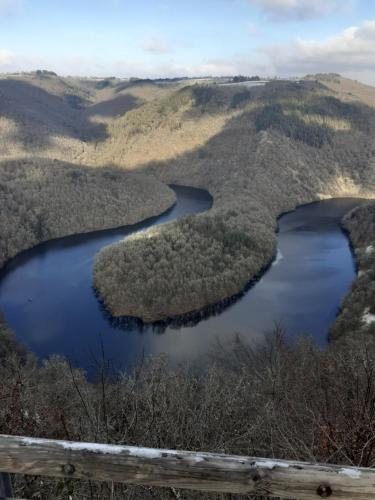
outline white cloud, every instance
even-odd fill
[[[337,72],[360,78],[362,74],[367,76],[372,75],[371,80],[375,83],[375,20],[368,20],[358,27],[351,27],[338,34],[323,41],[308,41],[300,39],[289,43],[265,47],[263,51],[268,57],[278,74],[300,74],[322,72]]]
[[[179,57],[163,59],[163,63],[150,64],[141,59],[114,60],[91,57],[43,58],[14,53],[5,49],[0,49],[0,72],[27,71],[38,69],[48,69],[61,74],[99,76],[115,75],[122,77],[137,76],[145,78],[187,76],[226,75],[241,74],[267,76],[288,76],[322,72],[336,72],[375,85],[375,19],[364,22],[361,26],[349,28],[334,36],[322,41],[294,40],[278,45],[265,45],[247,56],[234,54],[231,58],[202,59],[190,64],[185,64]]]
[[[171,44],[161,37],[157,36],[153,36],[146,39],[143,44],[142,47],[144,51],[157,55],[160,55],[169,53],[172,51]]]
[[[142,61],[132,60],[120,60],[113,64],[110,71],[105,74],[111,73],[125,77],[130,76],[136,76],[144,78],[169,77],[179,77],[183,76],[196,77],[214,75],[255,74],[263,74],[270,70],[269,66],[259,62],[252,61],[248,58],[233,57],[229,60],[225,59],[209,59],[189,65],[179,64],[173,61],[168,61],[163,64],[151,65],[145,65]]]
[[[314,18],[323,17],[332,13],[345,6],[345,0],[331,0],[246,0],[250,3],[260,8],[267,16],[273,20],[283,20],[298,19],[300,20]]]
[[[195,65],[187,68],[188,74],[192,76],[231,76],[240,74],[251,75],[263,75],[270,74],[273,68],[270,65],[268,61],[255,56],[250,57],[234,56],[229,59],[212,59],[204,61],[200,64]]]

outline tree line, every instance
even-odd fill
[[[281,327],[276,327],[258,347],[248,345],[236,336],[228,345],[218,345],[207,358],[199,361],[200,370],[189,364],[175,366],[165,357],[140,359],[131,372],[115,375],[105,359],[97,360],[97,382],[88,383],[82,371],[72,368],[66,360],[56,355],[41,362],[16,343],[12,335],[2,328],[0,334],[0,433],[79,441],[134,445],[160,448],[220,452],[274,458],[323,462],[370,467],[375,465],[375,449],[373,431],[375,412],[375,345],[372,337],[363,335],[355,342],[351,339],[331,344],[324,352],[305,337],[292,344],[286,343]],[[59,480],[37,477],[17,476],[15,480],[16,492],[19,497],[42,499],[71,497],[97,499],[110,498],[133,499],[232,499],[232,495],[185,492],[177,490],[97,483],[93,481]],[[238,495],[238,500],[254,498]]]

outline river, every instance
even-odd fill
[[[92,288],[92,267],[94,257],[101,248],[134,232],[189,214],[201,212],[210,208],[212,200],[208,193],[201,190],[174,186],[177,196],[177,204],[163,215],[132,226],[67,237],[47,242],[22,253],[10,261],[0,272],[0,307],[7,321],[19,339],[42,359],[56,353],[69,358],[73,365],[85,368],[91,377],[102,357],[102,348],[106,359],[117,369],[127,368],[142,355],[166,353],[176,362],[193,359],[208,351],[216,340],[226,341],[236,333],[253,342],[261,340],[265,332],[272,330],[276,322],[281,322],[289,339],[301,334],[311,335],[321,347],[326,343],[329,326],[334,322],[340,303],[355,277],[355,265],[348,241],[339,226],[343,215],[363,201],[354,199],[342,199],[326,200],[300,207],[279,219],[278,250],[277,258],[260,280],[238,299],[225,308],[217,308],[198,320],[187,322],[173,322],[167,325],[144,325],[138,321],[114,321],[101,306]]]

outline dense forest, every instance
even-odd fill
[[[67,235],[130,224],[161,213],[171,206],[175,200],[174,192],[155,179],[111,168],[93,169],[61,162],[42,159],[0,161],[0,195],[1,201],[0,224],[0,266],[21,251],[47,240]]]
[[[259,231],[256,239],[233,226],[228,218],[218,214],[213,216],[205,215],[198,217],[190,216],[169,224],[160,231],[159,227],[148,231],[146,237],[142,232],[127,238],[126,246],[121,242],[103,249],[96,260],[94,271],[94,284],[104,298],[113,315],[123,315],[123,303],[127,315],[140,316],[147,321],[161,319],[200,309],[202,302],[202,293],[206,304],[217,302],[238,292],[238,277],[243,276],[242,287],[245,287],[248,277],[257,274],[263,263],[271,258],[274,251],[274,238],[265,235],[262,239]],[[201,256],[198,262],[192,261],[191,256],[197,254]],[[179,259],[176,259],[175,252],[179,252]],[[181,290],[176,298],[177,289]]]
[[[346,336],[354,336],[363,331],[366,335],[370,336],[375,334],[375,204],[373,203],[350,212],[344,219],[343,226],[348,233],[353,246],[357,262],[358,272],[358,277],[353,286],[351,291],[345,299],[342,305],[340,313],[330,332],[331,338],[336,339]]]
[[[208,213],[178,221],[105,249],[96,260],[95,285],[105,304],[117,315],[129,314],[151,320],[196,310],[239,292],[270,260],[275,251],[276,217],[299,204],[330,196],[374,196],[373,158],[375,113],[371,103],[371,89],[336,76],[317,75],[300,82],[274,82],[251,88],[174,81],[162,84],[151,80],[121,81],[115,78],[100,80],[62,78],[50,72],[39,72],[0,79],[1,153],[0,178],[5,207],[1,215],[0,264],[23,249],[50,238],[132,222],[160,212],[173,203],[172,193],[148,176],[153,175],[163,182],[191,185],[208,189],[214,198],[213,208]],[[145,175],[149,178],[126,177],[128,169]]]

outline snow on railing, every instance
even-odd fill
[[[0,435],[0,472],[7,473],[37,475],[73,479],[85,479],[162,487],[229,493],[235,493],[304,500],[330,497],[334,498],[367,500],[375,497],[375,469],[362,468],[310,463],[199,452],[157,449],[129,446],[63,441]],[[10,495],[4,490],[7,474],[0,475],[0,499]]]

